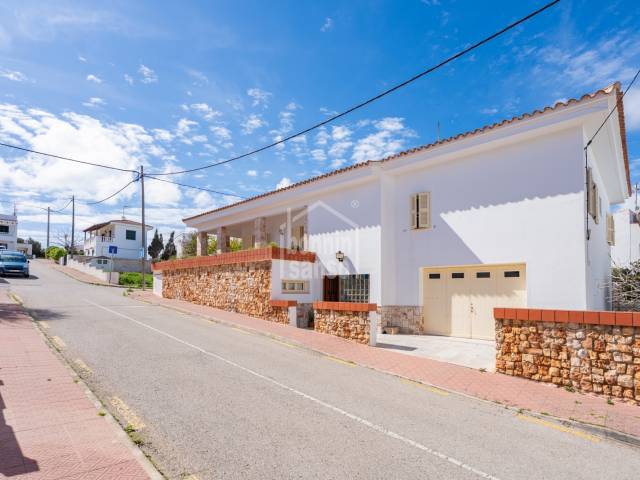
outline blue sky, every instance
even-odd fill
[[[277,2],[38,2],[4,1],[0,7],[0,140],[34,149],[122,167],[160,171],[194,167],[228,158],[314,123],[420,71],[546,2],[424,0],[324,2],[281,1]],[[608,3],[564,0],[560,5],[491,44],[367,108],[289,144],[229,165],[174,179],[246,197],[359,161],[374,159],[436,139],[438,122],[443,138],[601,88],[616,80],[627,83],[640,65],[640,3],[629,0]],[[46,214],[39,207],[62,207],[73,192],[78,196],[78,228],[121,215],[123,206],[129,219],[138,217],[138,193],[135,184],[107,203],[92,207],[86,202],[107,197],[131,179],[128,174],[85,167],[0,149],[0,211],[11,211],[14,200],[18,205],[21,235],[44,239]],[[180,218],[233,201],[235,197],[210,194],[147,180],[148,220],[163,231],[183,229]],[[626,99],[629,147],[635,181],[640,180],[640,84]],[[53,237],[69,231],[69,212],[52,216]]]

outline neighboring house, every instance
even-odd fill
[[[17,226],[18,222],[16,214],[10,215],[0,214],[0,249],[7,249],[5,250],[15,251],[17,247]]]
[[[615,228],[615,242],[611,250],[612,264],[615,267],[625,267],[640,259],[640,233],[639,214],[638,210],[632,210],[625,207],[616,212],[613,216]]]
[[[140,259],[142,227],[141,223],[125,219],[120,220],[112,220],[90,226],[84,230],[84,255],[98,257],[113,257],[119,259]],[[110,246],[117,247],[117,253],[112,255],[109,251]],[[153,229],[151,225],[146,225],[146,230],[149,231]],[[147,233],[147,242],[151,240]]]
[[[228,251],[230,237],[241,238],[246,249],[274,242],[283,247],[312,251],[316,254],[314,268],[274,268],[271,282],[272,298],[312,302],[317,300],[376,303],[383,326],[400,325],[403,332],[495,339],[493,306],[602,310],[609,308],[610,245],[613,241],[609,205],[622,203],[631,194],[622,98],[619,83],[587,95],[382,159],[364,162],[185,219],[187,227],[198,229],[198,253],[206,255],[207,234],[217,235],[219,252]],[[589,148],[586,166],[584,145],[616,105],[619,111],[612,115]]]
[[[0,214],[0,249],[12,251],[19,251],[24,253],[30,257],[32,253],[32,245],[28,243],[18,243],[18,221],[16,213],[11,215]]]

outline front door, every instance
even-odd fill
[[[325,276],[323,280],[323,301],[332,302],[339,302],[339,276]]]

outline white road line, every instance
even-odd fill
[[[209,351],[197,346],[129,316],[85,299],[84,301],[94,306],[146,328],[218,360],[272,384],[341,415],[351,419],[371,429],[436,457],[483,478],[493,480],[499,480],[498,478],[471,466],[455,458],[440,452],[420,443],[356,415],[273,379]]]

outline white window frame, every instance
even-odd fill
[[[292,280],[282,279],[281,284],[282,294],[305,294],[309,293],[309,281],[303,280]]]
[[[421,192],[410,196],[410,228],[413,230],[424,230],[432,228],[431,199],[431,192]]]

